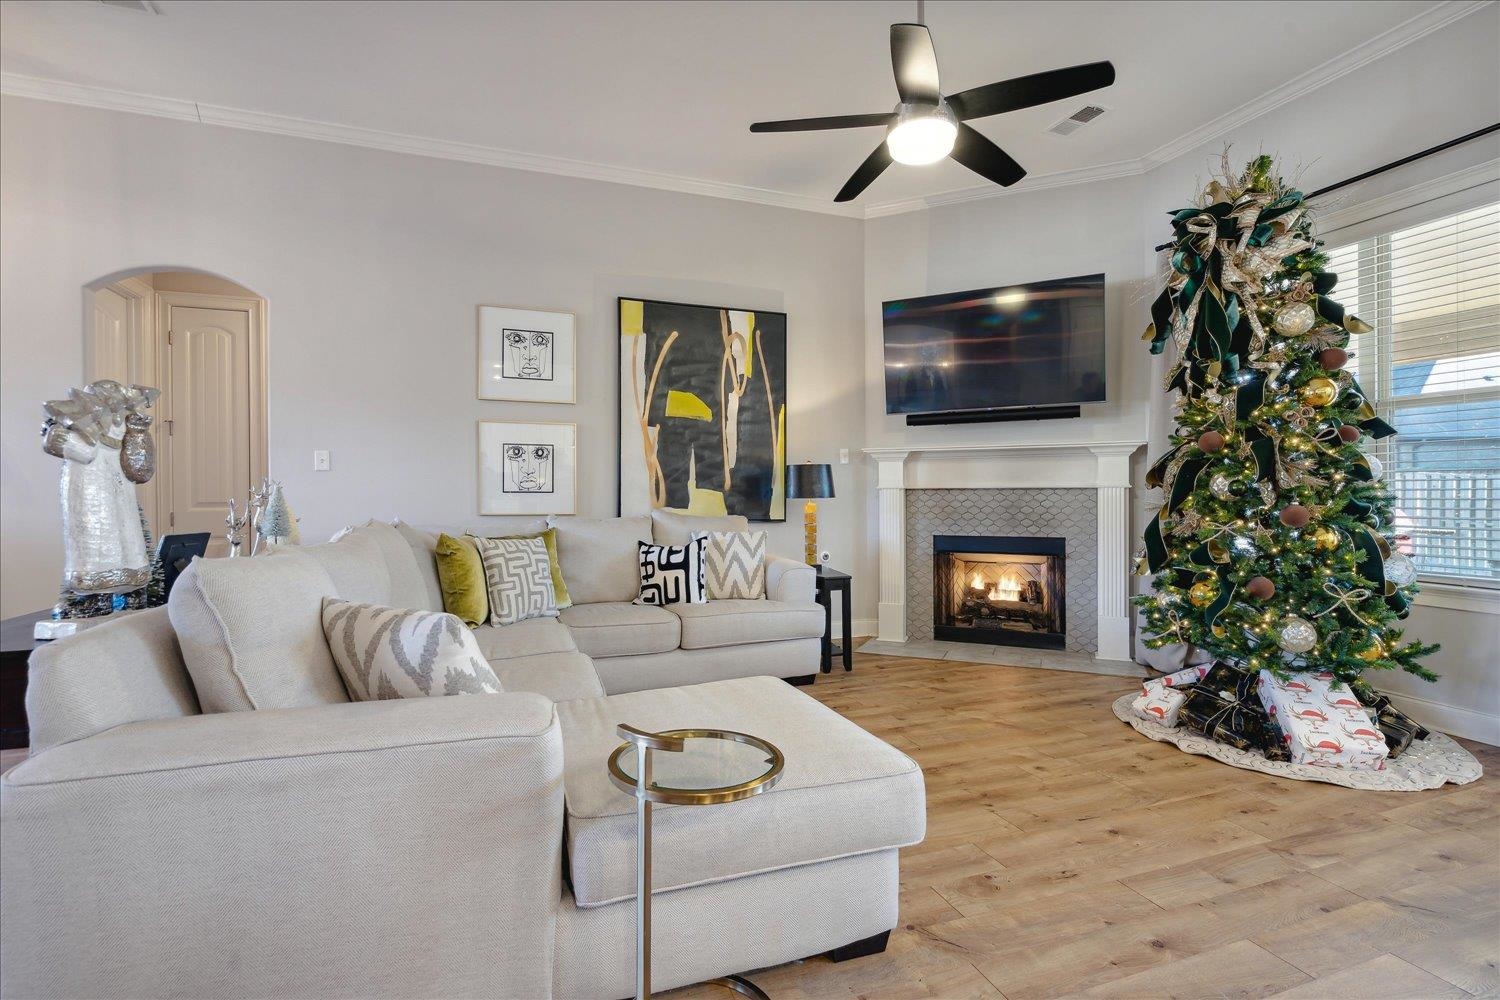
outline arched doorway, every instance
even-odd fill
[[[264,299],[243,285],[213,274],[177,268],[142,268],[111,275],[85,288],[84,382],[103,378],[161,388],[154,427],[158,457],[158,475],[140,488],[140,500],[155,535],[210,532],[210,556],[227,552],[223,523],[230,497],[242,506],[251,487],[267,475],[266,392],[266,312]]]

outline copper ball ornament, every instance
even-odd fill
[[[1260,600],[1266,600],[1274,596],[1276,589],[1274,583],[1269,578],[1262,576],[1257,576],[1248,581],[1245,586],[1246,592],[1253,598]]]
[[[1281,510],[1279,516],[1280,522],[1287,527],[1297,529],[1304,527],[1308,524],[1311,518],[1311,513],[1306,507],[1299,504],[1291,504]]]
[[[1340,440],[1345,443],[1354,443],[1361,437],[1361,431],[1357,426],[1350,424],[1343,424],[1338,429],[1337,433]]]
[[[1203,451],[1210,454],[1219,452],[1224,448],[1226,443],[1223,435],[1219,431],[1209,430],[1201,434],[1197,440],[1198,447]]]
[[[1328,347],[1319,352],[1317,359],[1320,366],[1327,371],[1336,371],[1342,369],[1347,363],[1349,357],[1346,350],[1336,347]]]
[[[1218,586],[1216,581],[1212,579],[1203,579],[1194,583],[1189,590],[1189,601],[1193,606],[1201,608],[1206,607],[1212,603],[1218,595]]]
[[[1317,407],[1324,407],[1334,402],[1338,394],[1338,386],[1333,380],[1320,376],[1312,379],[1303,386],[1300,391],[1300,400],[1307,405]]]

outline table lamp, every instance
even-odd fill
[[[804,507],[805,551],[805,561],[814,567],[818,565],[816,499],[830,499],[835,497],[831,465],[806,462],[799,465],[788,465],[786,473],[786,495],[788,499],[803,499],[807,501]]]

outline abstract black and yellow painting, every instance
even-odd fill
[[[618,301],[620,341],[620,511],[628,515],[659,508],[702,515],[740,514],[754,521],[785,521],[786,389],[787,375],[786,314],[623,298]]]

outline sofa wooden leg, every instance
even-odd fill
[[[813,686],[816,680],[817,673],[806,675],[784,678],[787,683],[793,686]]]
[[[835,949],[826,953],[830,960],[836,963],[882,953],[886,948],[891,931],[887,931]]]

